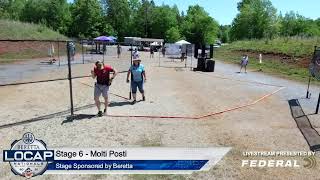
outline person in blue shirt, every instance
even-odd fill
[[[143,63],[142,65],[139,57],[138,57],[134,59],[133,60],[133,64],[130,68],[127,74],[127,83],[129,83],[130,82],[129,78],[131,73],[131,88],[132,92],[133,100],[132,104],[135,104],[136,102],[136,95],[137,89],[138,87],[139,91],[142,95],[142,100],[145,101],[145,94],[143,86],[144,82],[147,80],[145,71]]]

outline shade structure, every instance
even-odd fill
[[[93,39],[96,41],[100,41],[111,42],[115,41],[111,38],[106,36],[100,36],[96,38]]]
[[[114,40],[117,40],[117,37],[111,36],[107,36],[110,38]]]
[[[184,44],[192,44],[184,40],[179,40],[181,41],[177,41],[175,44],[183,45]]]
[[[149,45],[153,46],[159,46],[163,43],[159,42],[154,42]]]

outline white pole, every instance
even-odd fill
[[[262,64],[262,54],[259,54],[259,63]]]
[[[262,63],[262,54],[260,52],[259,57],[259,64],[260,68],[259,71],[262,71],[262,67],[261,69]]]

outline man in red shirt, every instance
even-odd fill
[[[109,86],[111,85],[112,81],[116,76],[117,75],[117,71],[113,68],[110,66],[104,65],[99,61],[98,60],[95,64],[95,68],[91,71],[92,78],[97,79],[97,82],[95,83],[94,92],[94,97],[95,103],[98,109],[98,116],[100,117],[102,116],[101,105],[101,104],[99,99],[101,95],[101,93],[105,100],[105,106],[104,113],[108,112],[107,111],[108,101],[108,96]],[[110,73],[113,72],[113,74],[111,78],[110,77]]]

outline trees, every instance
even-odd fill
[[[0,0],[0,18],[5,18],[43,24],[68,36],[89,38],[101,35],[111,35],[118,36],[118,40],[122,41],[124,36],[163,38],[167,41],[173,42],[177,37],[184,38],[193,43],[204,44],[213,43],[218,36],[224,43],[232,40],[270,38],[277,36],[320,36],[320,18],[316,20],[309,19],[293,12],[289,12],[284,15],[277,15],[277,11],[269,0],[241,0],[238,4],[239,13],[234,19],[231,26],[220,26],[203,8],[198,5],[190,6],[186,12],[180,12],[176,5],[170,6],[163,4],[157,7],[153,0],[74,0],[71,4],[66,0]]]
[[[281,17],[281,23],[280,34],[283,36],[298,36],[296,35],[303,36],[320,36],[320,25],[317,24],[317,20],[308,19],[292,11],[288,12],[290,13],[286,13],[284,17]]]
[[[269,0],[242,0],[238,5],[238,9],[240,13],[239,13],[233,21],[232,26],[230,33],[233,40],[258,38],[257,39],[265,37],[271,38],[272,36],[276,35],[278,31],[277,18],[276,10],[272,4]]]
[[[214,43],[215,40],[218,34],[219,28],[219,26],[217,22],[212,18],[209,15],[203,8],[198,5],[194,5],[196,6],[189,6],[188,10],[181,28],[182,28],[182,35],[185,36],[188,41],[197,44],[209,44]]]
[[[67,4],[67,0],[48,0],[47,3],[47,5],[45,17],[46,24],[54,30],[58,31],[61,33],[66,34],[68,31],[68,27],[70,26],[71,20],[71,14],[69,10],[69,5]]]
[[[180,40],[181,36],[179,29],[176,27],[171,27],[171,28],[167,30],[165,34],[165,38],[166,42],[173,43],[179,40]]]
[[[23,21],[37,23],[42,23],[46,24],[46,22],[44,14],[46,14],[46,7],[47,9],[46,3],[42,0],[28,0],[30,1],[26,1],[26,3],[22,11],[22,13],[20,19]]]
[[[163,5],[159,7],[155,7],[153,12],[152,15],[152,25],[151,23],[152,28],[151,37],[158,38],[162,38],[166,37],[166,34],[169,29],[171,29],[171,32],[179,32],[178,28],[174,28],[172,29],[170,28],[177,26],[177,15],[175,11],[167,5]]]
[[[103,22],[102,9],[98,0],[76,0],[73,5],[71,15],[72,13],[73,20],[71,24],[70,30],[70,34],[76,37],[87,38],[92,38],[97,36],[101,34],[99,33],[104,30],[106,28],[106,24]]]
[[[104,10],[106,14],[105,19],[105,21],[111,25],[117,33],[118,35],[119,40],[122,40],[125,35],[129,32],[128,26],[129,24],[128,20],[130,19],[130,11],[129,4],[127,0],[102,0],[103,7],[105,8]],[[137,3],[132,1],[131,1],[131,3]]]
[[[155,6],[154,2],[152,0],[150,1],[146,0],[142,0],[142,3],[139,9],[138,10],[136,18],[134,20],[138,36],[143,37],[151,37],[152,31],[153,30],[152,27],[153,19],[152,19]]]
[[[7,18],[15,20],[19,20],[21,16],[21,13],[25,5],[26,1],[27,0],[0,0],[0,18]]]
[[[221,25],[219,30],[218,37],[221,41],[223,43],[227,43],[231,40],[230,39],[229,33],[230,35],[231,26],[229,25]]]
[[[135,37],[136,36],[140,36],[139,29],[136,24],[138,15],[138,12],[142,5],[140,1],[141,0],[128,0],[130,11],[130,16],[128,20],[128,29],[127,36]]]
[[[23,7],[20,14],[21,14],[19,19],[23,21],[31,22],[36,23],[42,23],[51,28],[54,30],[58,31],[61,33],[65,34],[68,32],[68,28],[70,24],[71,18],[69,7],[66,0],[28,0],[30,1],[25,1],[25,5],[21,4],[18,6]],[[21,0],[19,1],[22,2]]]

